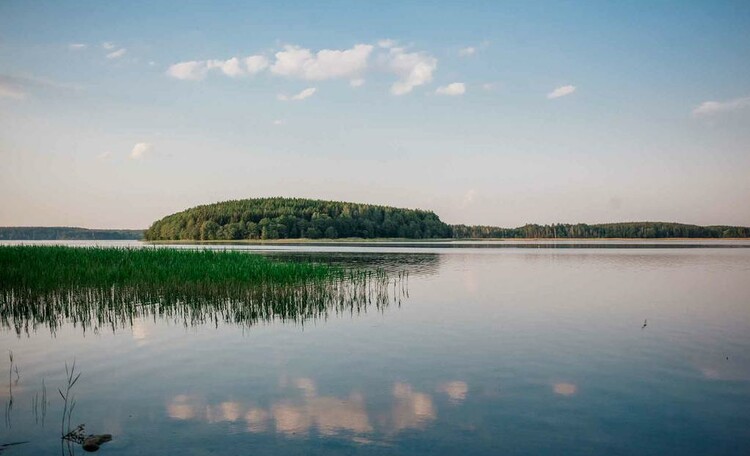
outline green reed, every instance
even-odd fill
[[[0,247],[0,326],[14,328],[18,335],[34,331],[40,324],[54,331],[66,322],[97,331],[105,328],[113,330],[131,325],[133,319],[147,317],[172,319],[185,325],[231,323],[251,326],[260,321],[292,321],[302,323],[309,319],[325,318],[331,313],[360,313],[373,304],[381,310],[404,294],[403,282],[398,290],[395,283],[402,282],[401,275],[393,280],[382,270],[349,270],[324,264],[276,261],[247,252],[198,250],[43,247]]]
[[[32,287],[36,289],[57,288],[61,285],[80,286],[151,284],[168,285],[185,283],[215,285],[258,283],[262,282],[291,283],[304,279],[324,278],[341,273],[340,269],[319,264],[277,262],[258,255],[234,251],[195,250],[162,248],[75,248],[59,246],[0,246],[0,284]]]

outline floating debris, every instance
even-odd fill
[[[82,444],[83,449],[88,452],[94,452],[98,450],[101,445],[112,440],[112,434],[100,434],[98,435],[90,435],[85,438]]]

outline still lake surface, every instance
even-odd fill
[[[400,454],[404,455],[507,454],[737,455],[750,453],[750,243],[742,241],[521,242],[343,245],[239,245],[210,247],[243,249],[288,260],[309,260],[410,272],[389,306],[354,313],[332,312],[325,318],[300,322],[267,321],[248,326],[213,321],[189,324],[168,317],[136,317],[126,325],[83,330],[80,324],[65,324],[53,332],[44,325],[20,334],[7,324],[0,327],[0,402],[4,403],[5,421],[0,431],[0,444],[29,441],[6,449],[4,455],[68,454],[60,439],[61,399],[56,389],[64,386],[65,363],[74,361],[82,374],[74,389],[76,403],[72,423],[85,423],[87,432],[114,435],[98,452],[111,455],[298,454]],[[43,378],[49,402],[43,414],[39,402]],[[102,242],[98,245],[137,246],[138,242]],[[10,372],[8,350],[19,370]]]

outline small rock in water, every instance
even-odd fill
[[[84,439],[82,446],[85,451],[90,452],[94,452],[98,450],[102,444],[111,441],[112,437],[111,434],[102,434],[98,435],[90,435]]]

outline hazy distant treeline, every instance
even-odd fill
[[[195,207],[166,217],[153,223],[144,235],[146,240],[215,240],[325,238],[333,239],[354,237],[363,238],[450,238],[452,233],[450,226],[442,222],[434,212],[355,203],[291,198],[261,198],[229,201]]]
[[[746,227],[720,226],[702,226],[674,223],[652,222],[631,222],[627,223],[593,224],[563,224],[543,225],[529,224],[516,228],[503,228],[491,226],[478,226],[456,225],[451,226],[454,238],[743,238],[750,237],[750,228]]]
[[[89,229],[73,227],[0,227],[0,240],[137,240],[142,239],[144,230],[117,230]]]
[[[258,198],[223,202],[195,207],[163,218],[153,223],[148,230],[105,230],[68,227],[0,227],[0,240],[104,240],[127,239],[166,240],[238,240],[370,238],[397,238],[420,239],[451,238],[463,239],[478,238],[750,238],[750,228],[733,226],[701,226],[675,223],[653,222],[639,222],[596,224],[560,224],[544,225],[530,224],[515,228],[487,226],[446,225],[434,212],[365,204],[293,198]]]

